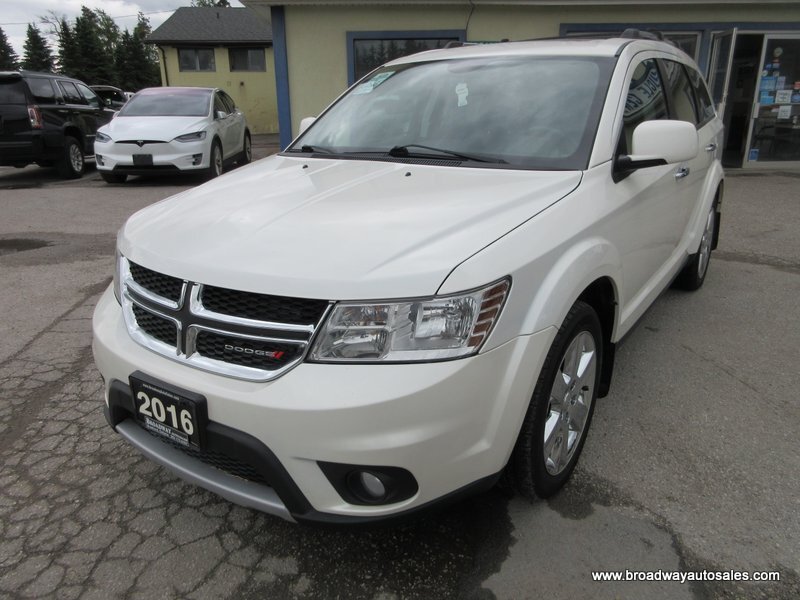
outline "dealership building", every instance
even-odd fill
[[[629,28],[658,30],[693,57],[707,76],[712,96],[723,114],[727,132],[723,160],[728,167],[761,168],[800,167],[800,1],[688,0],[561,0],[241,0],[243,4],[272,22],[280,144],[285,147],[296,134],[302,117],[317,115],[348,86],[384,61],[423,50],[442,47],[452,41],[485,43],[565,36],[609,36]]]

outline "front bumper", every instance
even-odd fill
[[[97,167],[98,171],[114,172],[120,174],[143,174],[164,171],[197,172],[208,168],[210,163],[210,141],[205,140],[196,142],[170,142],[148,143],[141,146],[131,143],[109,142],[95,142],[95,150]],[[152,165],[134,165],[134,155],[152,155]]]
[[[278,379],[268,382],[246,382],[208,373],[164,358],[138,345],[130,337],[111,289],[99,301],[94,317],[94,351],[96,363],[106,382],[107,413],[112,424],[151,458],[177,472],[182,477],[238,503],[289,519],[349,522],[383,520],[431,506],[436,502],[492,484],[510,456],[541,365],[555,333],[553,329],[514,339],[493,350],[470,358],[444,362],[396,365],[334,365],[303,363]],[[157,439],[145,449],[132,438],[142,438],[138,424],[115,407],[127,389],[128,377],[137,370],[171,384],[206,396],[210,426],[231,435],[246,437],[264,458],[271,487],[253,484],[232,476],[223,477],[195,458],[175,461],[166,444]],[[399,467],[412,473],[419,487],[413,496],[395,504],[362,506],[346,502],[319,466],[321,462]]]

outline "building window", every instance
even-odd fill
[[[180,71],[201,71],[212,72],[216,71],[215,65],[214,52],[214,48],[182,48],[178,50],[179,58],[179,65]]]
[[[381,65],[391,60],[423,51],[445,47],[449,42],[465,40],[464,33],[460,31],[449,31],[384,32],[352,32],[348,33],[350,61],[350,83],[354,82]]]
[[[230,48],[229,53],[230,71],[266,71],[265,53],[263,48]]]

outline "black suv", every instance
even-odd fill
[[[63,178],[79,178],[84,171],[85,157],[94,154],[94,142],[96,130],[110,120],[114,114],[87,85],[80,81],[65,76],[27,71],[13,72],[0,72],[0,166],[23,167],[33,162],[41,166],[55,166]]]

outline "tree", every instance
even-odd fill
[[[0,27],[0,70],[12,71],[18,69],[19,65],[19,60],[18,56],[9,42],[4,31]]]
[[[96,17],[96,22],[98,34],[102,47],[107,51],[113,52],[119,42],[121,35],[120,29],[112,17],[110,17],[103,9],[95,9],[94,13]]]
[[[75,38],[78,49],[78,62],[76,70],[72,75],[77,78],[91,84],[116,84],[116,77],[113,64],[113,48],[104,47],[100,33],[99,20],[97,14],[85,6],[81,6],[81,15],[76,18],[74,30]]]
[[[136,91],[143,88],[160,85],[160,71],[157,50],[144,42],[150,33],[151,29],[148,19],[140,12],[137,24],[132,33],[125,30],[122,34],[114,54],[115,62],[115,69],[119,78],[119,85],[127,90]]]
[[[58,39],[58,71],[67,75],[74,75],[81,67],[81,62],[80,51],[75,38],[75,34],[64,16],[49,22]]]
[[[191,0],[191,7],[214,7],[225,8],[230,7],[230,2],[227,0]]]
[[[54,68],[54,60],[52,52],[46,40],[37,27],[29,23],[27,30],[27,35],[24,47],[24,55],[21,64],[23,69],[35,71],[52,71]]]

